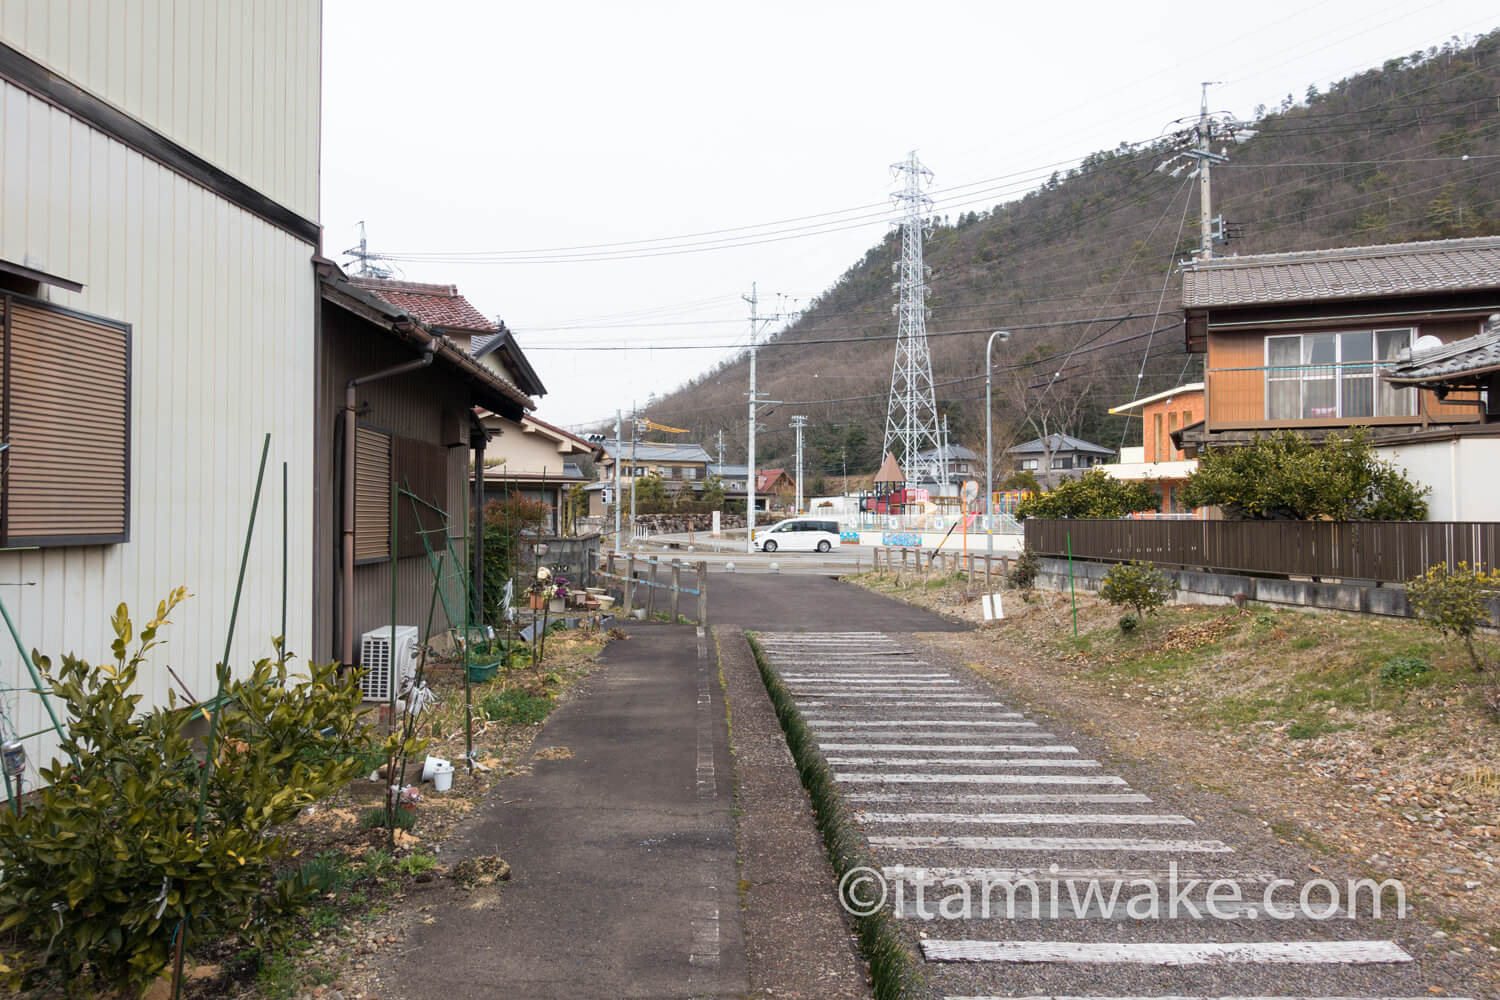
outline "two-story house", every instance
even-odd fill
[[[1006,449],[1005,455],[1009,455],[1013,471],[1031,471],[1043,487],[1054,486],[1063,479],[1077,478],[1083,470],[1107,462],[1115,456],[1114,450],[1062,433],[1054,433],[1047,437],[1030,440]]]
[[[1386,380],[1382,374],[1406,354],[1478,335],[1486,317],[1500,309],[1500,237],[1473,238],[1212,259],[1184,265],[1183,294],[1187,350],[1205,354],[1205,407],[1203,419],[1178,432],[1177,444],[1191,457],[1203,446],[1234,446],[1273,429],[1291,428],[1318,439],[1333,431],[1365,426],[1381,451],[1424,440],[1449,441],[1477,434],[1485,437],[1475,391],[1443,393]],[[1450,463],[1413,475],[1433,490],[1431,512],[1435,518],[1459,507]]]
[[[1142,445],[1122,448],[1119,462],[1098,466],[1101,470],[1113,478],[1128,481],[1148,481],[1158,486],[1161,499],[1158,513],[1181,514],[1187,512],[1178,498],[1180,487],[1197,467],[1196,459],[1188,458],[1172,436],[1180,430],[1203,419],[1205,393],[1203,383],[1192,383],[1150,395],[1110,409],[1111,414],[1124,415],[1139,414],[1142,422]]]
[[[982,475],[984,470],[977,454],[969,448],[957,444],[949,443],[942,447],[927,450],[918,454],[916,463],[921,467],[934,467],[940,464],[946,469],[948,483],[961,483],[965,480]]]

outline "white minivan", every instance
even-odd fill
[[[756,546],[760,551],[769,553],[779,551],[808,551],[827,552],[841,544],[839,526],[837,520],[806,517],[795,517],[781,521],[768,529],[757,532]]]

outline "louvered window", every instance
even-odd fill
[[[14,295],[0,298],[4,334],[0,338],[0,436],[8,446],[0,455],[0,537],[10,547],[113,544],[128,541],[130,520],[130,406],[131,400],[130,325]]]
[[[389,559],[393,482],[418,499],[402,496],[396,509],[399,556],[404,557],[424,555],[423,532],[433,550],[443,548],[444,542],[440,532],[446,512],[449,521],[461,516],[461,512],[447,509],[447,450],[444,446],[388,434],[370,427],[357,427],[355,547],[355,561]]]

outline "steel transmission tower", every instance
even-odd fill
[[[922,192],[932,179],[931,171],[922,166],[914,150],[905,161],[892,165],[892,173],[902,180],[902,189],[892,195],[892,200],[903,209],[901,258],[896,267],[899,279],[892,288],[899,292],[897,339],[882,452],[895,453],[909,486],[937,474],[936,461],[923,462],[919,466],[915,456],[938,447],[938,423],[929,349],[925,329],[928,268],[923,264],[923,239],[928,229],[926,214],[932,207],[932,200]]]

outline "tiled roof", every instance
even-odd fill
[[[455,285],[422,283],[368,278],[348,278],[349,282],[356,287],[369,291],[390,304],[433,326],[478,331],[497,331],[497,327],[461,295]],[[477,344],[471,344],[471,353],[477,353]],[[476,342],[489,338],[473,338]]]
[[[917,457],[919,461],[924,461],[937,458],[941,452],[945,452],[944,457],[950,460],[974,460],[979,457],[975,452],[961,445],[949,443],[942,449],[933,449],[920,453]]]
[[[716,475],[726,479],[734,478],[745,479],[748,475],[748,465],[738,465],[710,463],[707,471],[709,475]]]
[[[1213,259],[1185,264],[1183,274],[1183,308],[1196,308],[1374,297],[1500,288],[1500,237],[1472,238]]]
[[[1386,370],[1385,379],[1396,382],[1415,382],[1438,381],[1500,370],[1500,325],[1493,329],[1475,336],[1421,350],[1405,351],[1401,360]]]
[[[1039,438],[1019,444],[1007,449],[1007,454],[1040,454],[1046,449],[1054,454],[1065,452],[1082,452],[1107,455],[1114,455],[1113,450],[1065,434],[1057,433],[1049,436],[1049,448],[1043,449],[1043,439]]]

